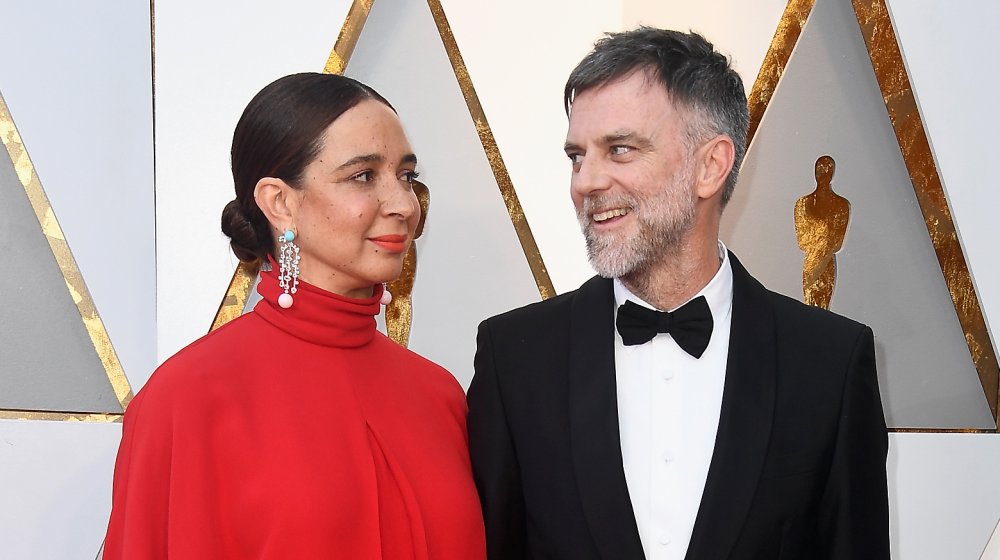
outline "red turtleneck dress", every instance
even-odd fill
[[[485,557],[483,524],[467,450],[465,398],[460,386],[446,370],[388,340],[374,328],[380,292],[365,300],[346,299],[301,282],[290,310],[276,305],[280,290],[273,272],[265,274],[258,289],[264,299],[250,312],[197,341],[163,364],[128,406],[115,471],[112,512],[105,545],[104,559],[213,559],[478,560]]]

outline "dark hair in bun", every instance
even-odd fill
[[[230,244],[237,257],[244,262],[263,261],[274,254],[274,241],[268,221],[254,200],[254,190],[258,181],[265,176],[279,178],[295,188],[300,181],[305,168],[317,156],[323,145],[325,129],[342,114],[366,99],[374,99],[392,108],[388,102],[372,88],[353,79],[337,75],[301,72],[278,79],[261,90],[248,104],[235,128],[231,153],[231,161],[236,197],[226,205],[222,213],[222,231],[231,239]]]

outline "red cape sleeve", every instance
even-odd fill
[[[170,491],[171,451],[173,435],[172,422],[164,415],[170,412],[154,401],[147,403],[143,391],[131,402],[125,414],[122,439],[116,461],[113,488],[112,511],[105,543],[104,559],[137,558],[158,559],[167,557],[168,512]]]

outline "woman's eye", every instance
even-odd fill
[[[364,171],[357,174],[352,177],[352,180],[360,182],[367,182],[371,181],[373,177],[373,173],[370,171]]]
[[[416,171],[407,171],[402,174],[401,179],[410,184],[412,184],[420,175],[420,173]]]
[[[630,146],[625,146],[619,145],[617,146],[612,146],[610,151],[612,155],[624,155],[633,150]]]

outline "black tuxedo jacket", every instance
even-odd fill
[[[687,553],[687,559],[889,559],[889,539],[886,470],[887,437],[876,377],[873,335],[868,327],[764,289],[730,253],[734,278],[731,336],[719,427],[706,484]],[[489,559],[630,560],[644,558],[624,474],[618,424],[613,331],[614,296],[611,279],[593,278],[578,290],[488,319],[480,325],[474,377],[468,393],[470,450],[486,526]]]

